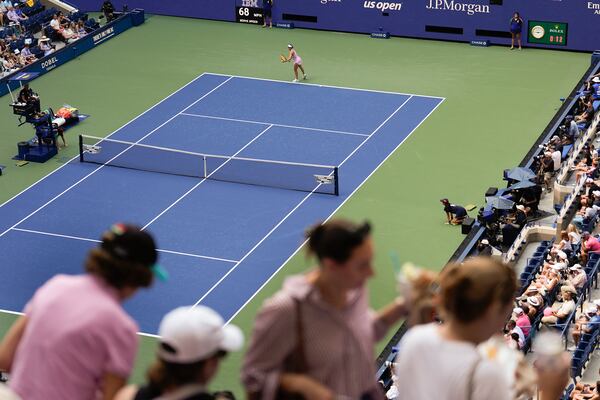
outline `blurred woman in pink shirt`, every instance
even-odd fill
[[[111,399],[125,383],[132,369],[137,349],[137,323],[122,309],[122,303],[136,293],[139,288],[151,286],[154,272],[159,272],[155,243],[150,235],[133,226],[116,223],[103,237],[99,247],[91,250],[85,264],[87,274],[74,276],[62,275],[55,276],[38,289],[25,308],[25,313],[12,326],[0,345],[0,370],[10,372],[11,376],[10,386],[21,398],[29,400],[60,400],[71,399],[84,400]]]

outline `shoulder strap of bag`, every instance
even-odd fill
[[[300,373],[306,372],[308,367],[306,360],[304,340],[304,324],[302,316],[302,302],[298,299],[294,299],[295,304],[296,318],[296,329],[297,341],[295,349],[293,351],[293,372]]]

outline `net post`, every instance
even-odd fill
[[[203,155],[203,161],[204,171],[203,178],[207,178],[207,162],[206,155]]]
[[[84,162],[83,155],[83,137],[80,133],[79,138],[79,156],[80,162]]]
[[[334,182],[335,180],[334,187],[334,194],[337,196],[339,196],[339,188],[338,171],[338,167],[334,167],[334,172],[333,170],[334,176]]]

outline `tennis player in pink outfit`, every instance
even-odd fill
[[[307,79],[307,74],[306,74],[302,65],[302,59],[297,53],[292,44],[288,44],[288,48],[289,52],[288,59],[287,57],[286,62],[293,61],[294,65],[294,72],[295,78],[292,82],[298,82],[298,68],[302,71],[304,80]]]

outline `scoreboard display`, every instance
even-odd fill
[[[238,6],[236,9],[236,22],[243,23],[255,24],[259,25],[263,25],[264,22],[263,9],[258,7],[242,6]]]
[[[566,46],[567,44],[568,23],[537,21],[528,21],[528,43],[542,44],[547,45]]]

